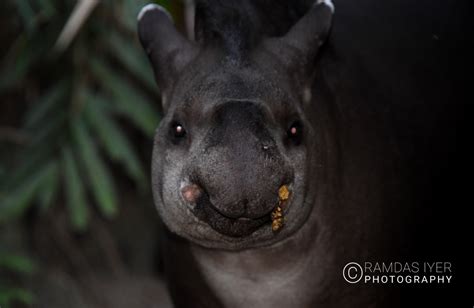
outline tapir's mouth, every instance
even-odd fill
[[[258,218],[248,218],[244,217],[238,218],[232,218],[227,216],[221,212],[212,204],[207,193],[203,193],[196,201],[195,205],[191,210],[196,217],[205,222],[212,228],[221,234],[232,237],[244,237],[251,234],[261,227],[270,223],[271,221],[271,213],[269,212]]]

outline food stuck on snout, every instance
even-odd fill
[[[278,193],[279,197],[279,201],[277,207],[273,210],[271,214],[272,224],[272,231],[275,232],[279,231],[283,226],[284,224],[284,218],[283,213],[282,206],[286,200],[288,200],[290,193],[289,189],[288,189],[287,185],[282,185],[279,189]]]

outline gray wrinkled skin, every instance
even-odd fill
[[[267,27],[259,32],[254,22],[259,16],[251,15],[241,23],[230,18],[221,20],[215,16],[227,16],[219,1],[208,7],[198,5],[208,1],[198,1],[197,22],[197,43],[189,42],[177,33],[166,14],[152,7],[139,19],[139,36],[153,67],[162,93],[164,117],[156,131],[152,163],[152,181],[155,204],[169,233],[162,251],[166,252],[164,267],[174,304],[179,307],[343,307],[368,307],[381,300],[373,295],[377,288],[364,286],[348,289],[349,285],[342,279],[341,271],[346,262],[365,259],[373,246],[381,247],[378,236],[383,228],[390,228],[381,211],[394,206],[380,197],[394,187],[382,182],[393,171],[385,151],[390,140],[383,133],[384,122],[367,121],[367,117],[360,117],[365,106],[347,109],[351,93],[346,87],[335,100],[328,92],[338,91],[336,80],[344,73],[348,80],[353,71],[333,72],[334,79],[322,80],[315,68],[317,57],[331,26],[333,8],[325,3],[302,1],[283,29]],[[270,212],[278,203],[278,188],[284,184],[289,186],[291,195],[284,209],[285,225],[278,233],[271,230]],[[191,184],[200,186],[204,196],[194,203],[184,199],[181,190]],[[295,122],[303,134],[298,142],[288,136],[288,130]],[[185,128],[186,135],[178,137],[173,133],[176,123]],[[245,8],[259,2],[244,1],[240,4]],[[328,71],[333,69],[330,61],[323,68]],[[251,30],[245,31],[247,21]]]
[[[173,93],[166,115],[157,131],[153,156],[153,186],[163,188],[154,191],[159,213],[170,230],[201,245],[211,248],[238,249],[270,245],[283,239],[295,232],[307,218],[314,201],[316,191],[306,191],[309,184],[305,170],[307,165],[317,166],[318,152],[310,154],[306,145],[288,151],[283,144],[287,127],[279,125],[287,114],[293,113],[305,123],[307,138],[312,137],[312,127],[305,117],[299,98],[294,96],[283,81],[271,79],[265,67],[249,68],[242,70],[237,67],[219,67],[218,61],[211,66],[207,60],[204,64],[195,63],[186,71],[176,87],[180,89],[179,93]],[[218,176],[224,181],[228,190],[240,189],[245,185],[245,181],[253,181],[255,192],[266,188],[266,183],[272,181],[272,175],[265,171],[266,164],[253,164],[251,174],[238,174],[249,171],[238,167],[232,168],[237,162],[228,160],[233,159],[237,160],[246,159],[249,164],[257,158],[238,153],[233,157],[226,152],[232,150],[224,146],[210,149],[206,137],[213,126],[209,119],[216,108],[228,101],[243,101],[255,101],[268,111],[270,121],[267,125],[274,138],[277,149],[283,155],[283,161],[294,173],[294,180],[291,185],[292,196],[285,216],[287,222],[282,231],[275,235],[268,224],[246,237],[231,237],[223,235],[213,229],[205,222],[201,221],[194,216],[180,194],[181,183],[189,182],[188,171],[198,166],[202,168],[212,168],[214,172],[222,171]],[[177,114],[183,114],[185,121],[188,133],[191,140],[184,148],[173,146],[166,142],[169,124]],[[240,145],[247,142],[248,136],[234,136],[232,141]],[[278,201],[277,190],[274,190],[274,206]],[[259,178],[259,174],[268,174],[266,178]],[[192,80],[198,71],[199,80]]]

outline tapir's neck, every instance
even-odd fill
[[[273,246],[252,249],[234,252],[202,248],[194,245],[191,250],[208,285],[219,298],[226,307],[288,307],[295,306],[302,307],[311,305],[311,301],[317,290],[321,290],[320,284],[322,275],[317,272],[325,268],[326,256],[325,249],[318,249],[318,245],[324,244],[318,239],[318,233],[315,229],[316,223],[311,216],[304,226],[291,237]]]
[[[265,279],[270,280],[277,280],[277,277],[286,277],[301,268],[309,257],[315,243],[310,241],[303,240],[299,241],[292,237],[280,243],[268,247],[248,249],[240,251],[232,251],[209,249],[194,245],[192,249],[194,255],[202,266],[211,268],[225,274],[231,275],[235,278],[249,278],[264,273]]]

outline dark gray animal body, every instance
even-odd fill
[[[405,236],[402,220],[407,214],[407,186],[401,184],[409,172],[404,168],[396,124],[399,113],[391,109],[396,101],[386,90],[401,88],[405,85],[388,86],[372,76],[386,75],[383,50],[365,50],[363,41],[348,44],[349,23],[333,27],[330,41],[324,45],[331,26],[333,11],[330,3],[307,1],[216,1],[197,1],[196,22],[196,42],[189,42],[176,31],[166,13],[158,6],[148,6],[139,17],[139,35],[154,68],[158,84],[162,92],[164,117],[156,133],[152,175],[155,203],[168,232],[164,247],[164,268],[175,306],[182,307],[385,307],[398,304],[389,293],[371,285],[351,285],[342,279],[342,270],[347,261],[382,261],[397,255]],[[286,184],[292,193],[284,209],[285,224],[279,232],[272,232],[270,214],[278,203],[278,188]],[[368,59],[381,65],[365,65]]]

